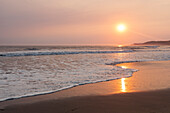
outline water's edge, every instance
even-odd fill
[[[40,92],[32,94],[29,94],[21,96],[17,96],[10,98],[12,97],[1,99],[0,98],[0,102],[13,100],[17,99],[30,97],[43,95],[55,93],[60,91],[68,89],[79,86],[88,84],[92,84],[101,82],[105,82],[115,80],[123,78],[121,77],[119,78],[118,78],[103,80],[95,81],[87,83],[78,84],[66,87],[61,88],[57,90],[44,92]],[[116,66],[118,64],[130,63],[139,62],[146,62],[144,61],[130,61],[132,62],[128,61],[130,62],[123,62],[112,64],[105,64],[108,65],[112,65]],[[137,71],[131,71],[133,72],[129,74],[126,78],[132,77],[134,72],[140,71],[138,69],[134,69]],[[118,65],[117,67],[119,67]]]
[[[13,97],[11,98],[12,97],[8,98],[0,99],[0,102],[8,101],[17,99],[30,97],[43,95],[55,93],[60,91],[72,88],[79,86],[88,84],[92,84],[101,82],[105,82],[115,80],[123,78],[121,77],[119,78],[118,78],[103,80],[95,81],[87,83],[78,84],[66,87],[61,88],[57,90],[50,91],[44,92],[40,92],[32,94],[28,94],[26,95]],[[119,62],[108,64],[105,65],[111,65],[115,66],[119,64],[129,63],[142,62],[146,62],[161,61],[170,61],[168,60],[160,60],[146,61],[139,61],[135,60],[137,61],[128,61],[122,62],[124,61],[120,62]],[[132,71],[132,73],[131,73],[127,76],[124,78],[128,78],[133,76],[133,73],[139,71],[138,69],[133,69],[137,71]],[[118,65],[117,67],[119,67]]]

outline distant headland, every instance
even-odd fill
[[[142,43],[135,43],[132,45],[170,45],[170,40],[166,41],[149,41]]]

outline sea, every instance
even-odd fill
[[[37,95],[46,94],[85,84],[107,81],[112,80],[129,77],[133,76],[132,73],[138,71],[138,69],[130,69],[122,67],[116,66],[116,64],[125,63],[135,62],[156,61],[161,61],[170,60],[170,46],[124,46],[120,47],[114,46],[66,46],[61,46],[0,46],[0,101],[2,101],[24,97]]]

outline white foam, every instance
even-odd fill
[[[10,52],[10,55],[6,52],[2,52],[7,56],[10,56],[12,53],[12,56],[19,55],[20,57],[1,57],[0,60],[0,101],[36,95],[46,94],[62,90],[68,88],[74,87],[74,86],[86,84],[117,79],[124,77],[131,77],[133,72],[138,71],[135,69],[126,69],[119,67],[115,66],[115,64],[124,63],[134,62],[151,61],[166,60],[170,60],[170,52],[165,48],[161,48],[166,50],[164,51],[158,51],[154,50],[154,51],[146,49],[134,50],[127,50],[117,51],[103,50],[99,52],[98,50],[90,51],[86,50],[80,51],[76,50],[66,51],[61,50],[59,51],[54,50],[52,51],[42,50],[44,51],[31,51],[25,52],[26,51],[16,52]],[[28,54],[37,54],[41,56],[29,56],[25,57],[25,53]],[[51,54],[53,53],[57,54],[61,52],[65,54],[56,56]],[[41,52],[44,54],[45,55],[41,55]],[[160,49],[159,47],[155,49]],[[47,55],[47,53],[51,55]],[[66,54],[69,53],[71,54]]]

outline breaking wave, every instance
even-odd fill
[[[10,52],[1,52],[0,55],[2,57],[12,57],[27,56],[35,56],[50,55],[62,55],[77,54],[94,54],[109,53],[122,53],[133,52],[133,50],[122,50],[118,51],[35,51],[37,52],[33,51],[27,51],[26,53],[26,51]]]

